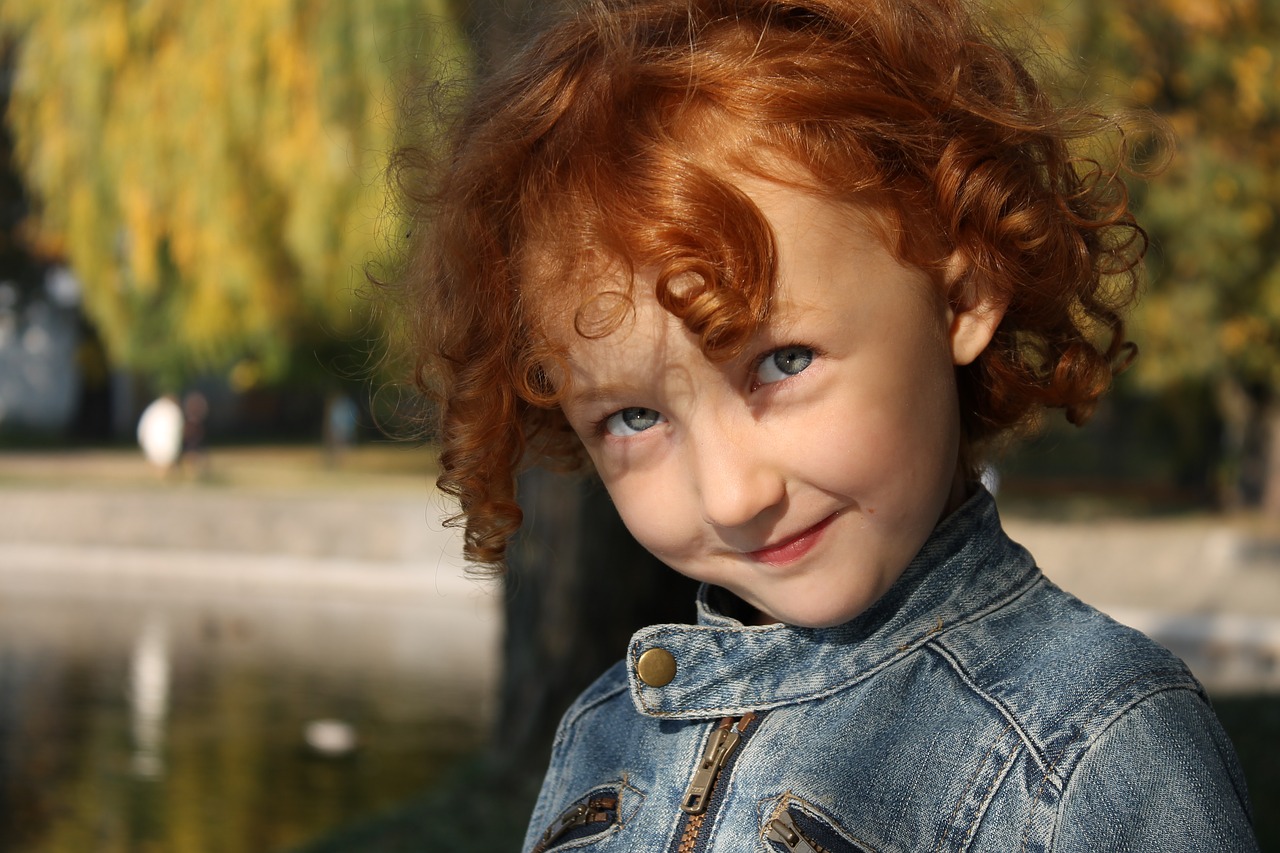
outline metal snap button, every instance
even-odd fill
[[[637,662],[636,669],[639,678],[647,685],[653,687],[662,687],[670,683],[675,677],[677,666],[675,657],[668,650],[658,647],[653,647],[641,654]]]

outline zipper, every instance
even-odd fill
[[[770,821],[766,826],[766,838],[770,840],[780,842],[788,853],[827,853],[823,848],[805,837],[798,828],[788,811],[784,809],[781,813]]]
[[[723,717],[710,736],[687,788],[679,809],[686,814],[676,853],[692,853],[697,842],[717,781],[734,751],[743,739],[747,729],[756,718],[756,714],[750,712],[739,717]]]
[[[618,806],[618,797],[603,794],[571,807],[561,814],[553,824],[547,829],[534,849],[532,853],[542,853],[572,830],[588,824],[613,820]]]

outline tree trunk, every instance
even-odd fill
[[[544,771],[555,727],[570,702],[595,678],[623,656],[632,632],[651,623],[692,620],[695,585],[663,565],[641,548],[627,532],[602,486],[591,478],[557,475],[537,468],[522,475],[518,489],[526,520],[508,555],[509,572],[505,585],[505,630],[497,723],[493,744],[495,764],[507,773],[539,776]],[[511,52],[542,14],[553,11],[560,0],[538,3],[527,0],[477,0],[455,4],[476,50],[482,74]]]
[[[1263,444],[1263,458],[1261,462],[1263,473],[1262,498],[1261,505],[1265,514],[1271,518],[1280,519],[1280,400],[1272,394],[1269,405],[1260,413],[1264,437]]]
[[[1228,378],[1219,387],[1219,410],[1227,427],[1226,434],[1227,456],[1231,463],[1230,475],[1226,478],[1224,504],[1230,507],[1261,510],[1272,517],[1280,517],[1280,393],[1263,382],[1246,383]]]

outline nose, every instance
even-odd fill
[[[733,427],[721,421],[707,424],[691,437],[688,463],[698,495],[704,521],[719,528],[734,528],[746,525],[783,500],[786,492],[785,479],[762,436],[749,424]]]

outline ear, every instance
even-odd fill
[[[949,322],[948,337],[954,365],[960,366],[972,363],[988,346],[1007,309],[1007,300],[995,296],[973,271],[966,259],[961,258],[958,252],[953,254],[947,265],[947,291],[951,305],[947,313]]]

